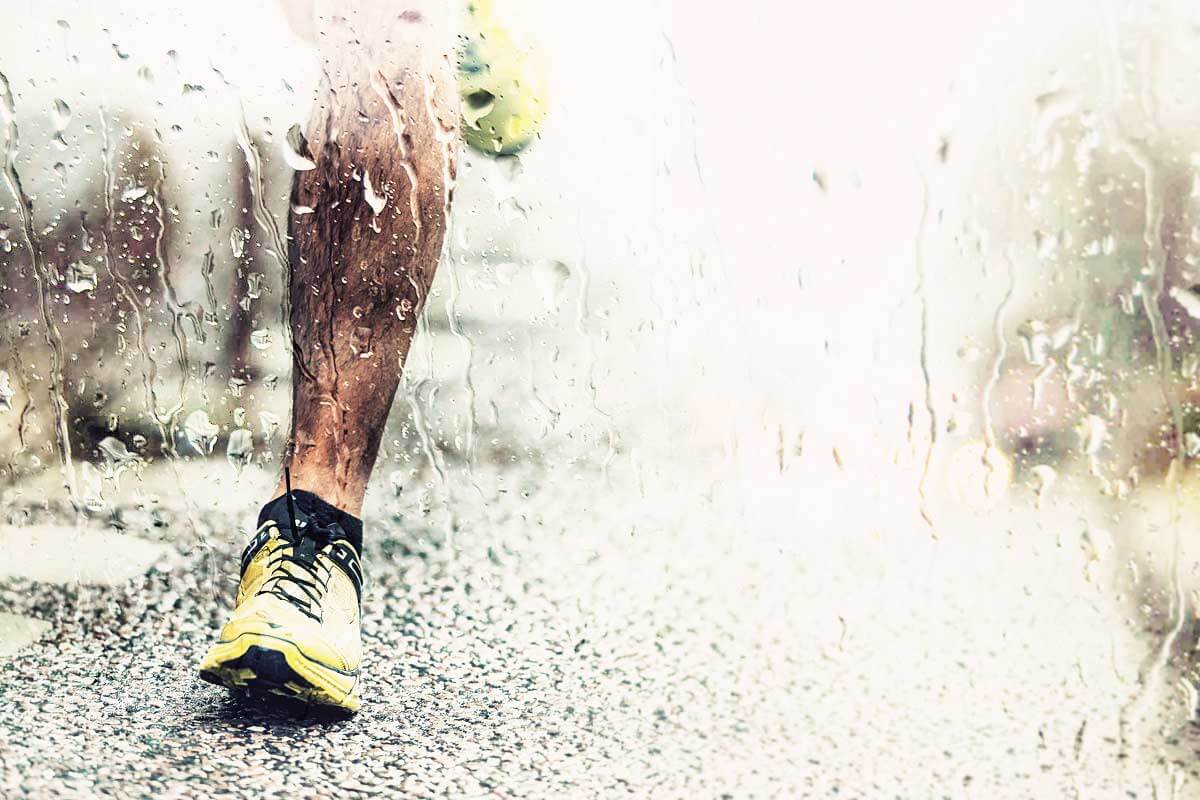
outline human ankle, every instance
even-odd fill
[[[308,492],[318,497],[326,503],[356,518],[361,518],[365,491],[361,489],[341,486],[329,476],[320,477],[307,473],[299,473],[292,471],[290,477],[290,487],[293,492]],[[287,494],[288,483],[282,476],[270,499],[273,500]]]

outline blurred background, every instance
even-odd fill
[[[1197,757],[1200,397],[1200,144],[1194,82],[1200,62],[1200,12],[1176,2],[801,4],[562,3],[496,0],[491,11],[546,110],[527,146],[511,154],[464,146],[449,240],[385,439],[366,515],[379,576],[367,642],[410,641],[412,664],[375,665],[381,695],[471,706],[461,685],[447,702],[436,679],[480,682],[522,713],[464,729],[431,721],[434,738],[472,740],[491,769],[466,769],[460,758],[409,792],[606,795],[617,785],[639,796],[1200,797]],[[180,652],[157,679],[102,672],[104,683],[150,697],[181,680],[233,585],[228,561],[277,475],[288,422],[289,370],[280,306],[295,125],[304,126],[316,87],[316,53],[291,32],[277,3],[157,4],[50,2],[9,9],[0,36],[6,183],[0,197],[0,465],[4,525],[0,545],[0,681],[32,698],[0,719],[10,732],[3,787],[27,793],[151,785],[130,757],[116,774],[96,774],[84,739],[120,727],[106,704],[83,724],[52,703],[45,675],[66,669],[71,701],[87,705],[95,674],[69,668],[124,646]],[[234,723],[198,688],[163,718],[168,740],[191,743]],[[504,769],[517,730],[527,732],[557,783]],[[502,659],[464,652],[507,613],[530,624],[495,635]],[[251,736],[206,779],[228,780],[266,744]],[[537,738],[560,715],[586,767],[568,770],[561,740]],[[469,128],[489,110],[464,72],[464,119]],[[379,742],[362,726],[345,730],[368,765]],[[558,663],[576,639],[597,649],[582,667]],[[163,780],[188,779],[191,762],[173,759]],[[529,706],[549,663],[559,677]],[[397,786],[364,766],[364,787]],[[559,632],[566,651],[539,649]],[[46,758],[44,741],[73,756]]]

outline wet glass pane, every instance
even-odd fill
[[[0,38],[0,796],[805,797],[1191,797],[1197,795],[1200,557],[1195,531],[1200,425],[1200,152],[1195,134],[1199,15],[1183,2],[748,4],[729,6],[619,0],[596,7],[542,0],[284,0],[154,5],[63,1],[6,8]]]

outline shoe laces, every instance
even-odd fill
[[[268,562],[269,576],[257,594],[271,594],[289,603],[311,619],[321,622],[320,601],[328,587],[328,581],[332,571],[330,567],[319,562],[318,557],[331,540],[330,533],[318,526],[310,524],[302,525],[297,522],[290,481],[290,469],[284,468],[290,528],[289,544],[279,547]]]

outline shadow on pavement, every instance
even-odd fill
[[[196,718],[198,722],[242,728],[253,724],[273,729],[304,727],[320,727],[337,726],[353,719],[354,714],[341,709],[316,707],[288,698],[267,694],[228,691],[224,693],[214,692],[212,701],[197,710]]]

